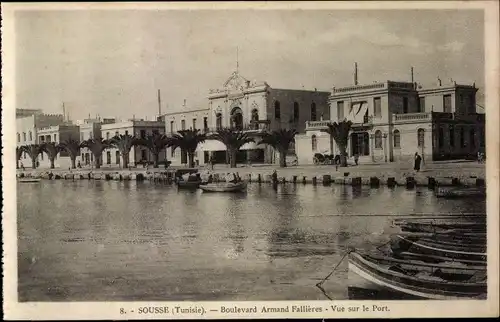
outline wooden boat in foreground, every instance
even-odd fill
[[[440,188],[435,193],[436,197],[441,198],[485,198],[486,196],[486,189],[482,188],[458,188],[446,189]]]
[[[486,261],[487,255],[485,245],[470,245],[457,243],[456,245],[450,245],[450,243],[445,243],[433,240],[417,238],[412,238],[405,236],[397,235],[391,244],[391,249],[393,253],[406,252],[411,252],[416,254],[437,256],[449,258],[479,261]]]
[[[181,180],[176,182],[177,186],[180,189],[198,189],[200,185],[203,182],[199,181],[187,181]]]
[[[469,266],[458,263],[444,264],[434,264],[418,261],[393,259],[389,257],[377,256],[352,252],[349,256],[348,291],[350,299],[388,300],[397,299],[426,299],[445,300],[468,299],[485,299],[487,290],[486,271],[486,266]]]
[[[247,186],[246,182],[229,183],[225,182],[219,182],[217,183],[208,183],[199,185],[200,190],[201,189],[205,192],[240,192],[244,191],[248,187]]]
[[[445,223],[425,222],[403,221],[395,221],[394,224],[400,227],[402,231],[413,232],[419,232],[442,233],[458,234],[477,233],[482,233],[486,232],[486,224],[483,222],[463,222]]]
[[[33,178],[22,178],[24,179],[19,179],[18,182],[21,183],[37,183],[41,181],[41,179]]]

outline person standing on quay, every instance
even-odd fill
[[[414,170],[418,172],[420,171],[421,161],[421,157],[418,153],[418,152],[415,153],[414,164]]]

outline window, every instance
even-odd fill
[[[316,121],[317,117],[316,103],[315,105],[314,101],[311,105],[311,121]]]
[[[444,95],[443,98],[443,112],[447,113],[451,113],[452,111],[452,106],[451,95]]]
[[[299,104],[296,102],[294,102],[293,111],[293,118],[294,122],[298,122],[299,120]]]
[[[276,101],[274,105],[275,113],[275,119],[280,119],[281,115],[280,110],[280,102],[278,101]]]
[[[125,130],[125,134],[127,137],[129,133],[128,130]]]
[[[57,142],[57,134],[54,134],[54,142]]]
[[[196,130],[196,121],[198,120],[194,119],[192,121],[193,126],[193,130]]]
[[[251,124],[253,129],[258,129],[259,127],[259,123],[258,125],[259,118],[258,111],[257,109],[253,109],[251,112],[251,120],[252,124]]]
[[[465,146],[465,137],[464,128],[462,127],[460,127],[460,147],[464,148]]]
[[[420,113],[425,112],[425,97],[418,97],[418,112]]]
[[[20,142],[21,140],[21,138],[20,133],[17,133],[17,142]]]
[[[342,101],[338,102],[337,103],[337,117],[338,121],[342,121],[344,118],[344,102]]]
[[[120,164],[120,153],[121,152],[117,151],[115,153],[115,162],[116,164]]]
[[[203,119],[203,129],[206,130],[208,129],[208,119],[209,118],[205,117]]]
[[[89,138],[92,139],[93,139],[93,132],[89,132]]]
[[[441,125],[439,128],[438,135],[438,145],[441,149],[444,145],[444,129]]]
[[[185,120],[181,120],[181,130],[185,130],[186,129],[185,126],[186,128]]]
[[[171,149],[171,158],[174,158],[175,156],[175,149],[173,146]]]
[[[45,143],[45,137],[44,136],[40,136],[39,139],[39,141],[43,143],[44,141]]]
[[[311,140],[312,151],[316,151],[317,149],[317,139],[316,135],[312,135]]]
[[[109,140],[110,134],[109,132],[106,132],[106,140]]]
[[[350,137],[351,139],[351,156],[357,155],[361,156],[365,156],[370,155],[370,151],[369,136],[367,132],[354,132],[356,133],[351,133]]]
[[[407,97],[403,97],[403,112],[404,114],[408,113],[408,99]]]
[[[216,116],[216,129],[218,130],[222,129],[222,115],[221,113],[217,113]]]
[[[400,148],[400,131],[398,130],[394,130],[393,136],[393,140],[394,148]]]
[[[418,147],[424,147],[425,139],[425,130],[423,129],[418,129],[417,132],[417,141]]]
[[[29,131],[29,140],[32,141],[33,139],[32,133],[33,132]]]
[[[379,118],[382,116],[381,105],[381,99],[380,97],[376,97],[373,99],[374,107],[374,117]]]
[[[109,151],[108,150],[106,154],[107,158],[106,163],[109,164],[111,164],[111,152]]]
[[[474,148],[475,148],[476,144],[475,143],[475,132],[474,128],[471,128],[469,132],[469,136],[470,146]]]
[[[174,131],[174,121],[170,121],[170,132],[173,133]]]
[[[46,136],[46,141],[49,142],[51,142],[51,136],[49,135]]]
[[[142,150],[141,151],[141,158],[143,161],[147,160],[147,153],[145,152],[148,152],[144,149]]]
[[[375,133],[375,148],[381,149],[382,147],[382,134],[380,130],[377,130]]]
[[[454,130],[454,126],[450,124],[449,127],[449,143],[451,147],[454,147],[455,143]]]
[[[23,132],[23,141],[26,142],[27,141],[26,132]]]

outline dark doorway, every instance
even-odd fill
[[[359,132],[355,133],[351,133],[351,156],[357,154],[361,156],[365,156],[370,155],[369,136],[367,132]]]

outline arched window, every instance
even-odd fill
[[[186,124],[185,120],[181,120],[181,130],[186,130]]]
[[[258,124],[259,118],[258,111],[257,109],[253,109],[251,112],[251,124],[253,129],[258,129]]]
[[[475,148],[476,144],[475,139],[475,132],[474,128],[471,128],[469,132],[469,136],[470,146],[473,148]]]
[[[382,132],[379,130],[378,129],[375,133],[375,148],[380,148],[381,150],[382,146]]]
[[[317,115],[316,104],[313,102],[311,105],[311,121],[316,121]]]
[[[280,110],[280,102],[278,101],[276,101],[274,105],[275,113],[275,119],[280,119],[281,115]]]
[[[417,141],[418,147],[424,147],[425,139],[425,130],[423,129],[418,129],[417,134]]]
[[[235,107],[231,112],[231,128],[237,129],[238,130],[242,130],[243,128],[243,118],[242,111],[239,107]]]
[[[316,135],[312,135],[311,140],[312,151],[316,151],[317,149],[317,139]]]
[[[299,104],[296,102],[294,102],[293,111],[293,119],[296,123],[299,119]]]
[[[21,140],[21,138],[20,133],[17,133],[17,142],[20,142]]]
[[[33,136],[31,131],[29,131],[29,140],[32,141],[33,140]]]
[[[222,115],[221,113],[217,113],[216,116],[216,130],[220,130],[222,127]]]
[[[398,130],[394,130],[393,135],[394,148],[400,148],[400,131]]]
[[[26,132],[23,132],[23,140],[25,143],[26,139]]]
[[[465,137],[464,128],[462,127],[460,127],[460,147],[465,147]]]
[[[449,143],[451,147],[454,147],[455,143],[455,138],[454,127],[451,123],[449,126]]]

